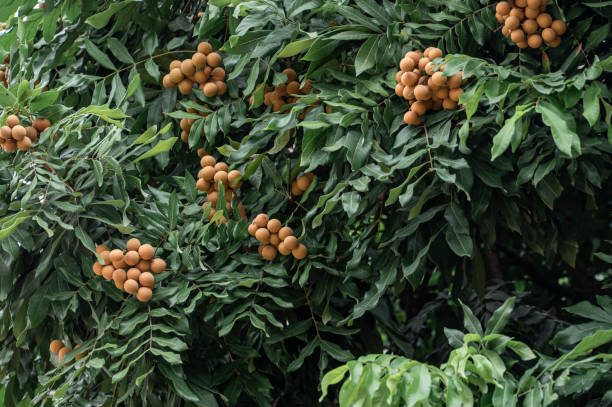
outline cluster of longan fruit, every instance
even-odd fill
[[[261,244],[258,249],[260,255],[265,259],[270,261],[276,258],[277,253],[287,256],[291,254],[298,260],[304,259],[308,252],[306,246],[298,242],[297,238],[293,235],[293,231],[289,226],[282,227],[281,222],[277,219],[269,219],[268,215],[262,213],[256,216],[248,228],[248,233],[256,238]]]
[[[496,6],[496,21],[503,24],[502,31],[503,35],[510,38],[519,48],[524,49],[528,47],[535,49],[541,47],[543,43],[553,48],[559,46],[561,42],[561,36],[566,32],[566,26],[564,22],[560,20],[553,20],[550,14],[546,13],[546,9],[548,0],[513,0],[508,1],[501,1]]]
[[[292,104],[297,102],[298,98],[293,95],[307,94],[312,91],[312,82],[310,79],[306,80],[302,87],[297,80],[297,73],[291,68],[286,68],[281,72],[287,76],[287,81],[278,85],[273,89],[267,85],[266,86],[264,97],[264,106],[272,106],[273,113],[280,111],[285,104]]]
[[[58,362],[61,363],[66,354],[72,351],[73,349],[69,347],[65,346],[65,345],[60,339],[56,339],[51,342],[49,347],[51,353],[58,355]],[[79,360],[86,356],[85,352],[75,356],[75,360]],[[74,350],[78,349],[81,346],[78,343],[74,348]]]
[[[197,119],[188,119],[184,118],[180,120],[180,127],[182,131],[180,137],[183,142],[188,143],[188,140],[191,128]],[[209,116],[207,115],[210,113],[191,108],[188,108],[187,111],[188,113],[197,114],[203,117]],[[204,127],[202,129],[201,138],[205,137]]]
[[[314,173],[305,173],[292,182],[291,187],[291,194],[295,196],[299,196],[308,189],[314,178]]]
[[[229,171],[229,166],[223,162],[217,162],[213,156],[209,155],[205,155],[199,160],[202,168],[198,173],[198,180],[196,184],[197,189],[206,193],[207,202],[202,205],[202,211],[206,211],[209,206],[210,210],[208,217],[210,219],[215,215],[217,203],[219,198],[219,181],[222,184],[225,192],[226,210],[231,213],[233,210],[231,203],[236,196],[236,190],[242,186],[240,179],[243,175],[237,170]],[[241,202],[237,205],[241,218],[247,219],[245,209]],[[227,218],[223,217],[216,223],[227,223]]]
[[[449,77],[443,75],[445,61],[442,57],[442,52],[439,48],[429,47],[423,52],[418,50],[408,52],[400,62],[400,68],[395,77],[397,84],[395,88],[395,94],[409,100],[411,108],[404,114],[404,122],[410,125],[421,125],[421,117],[430,109],[436,111],[443,109],[448,110],[453,110],[457,108],[460,95],[465,91],[460,87],[464,82],[461,71]],[[435,59],[439,61],[434,63]]]
[[[212,97],[225,94],[227,90],[227,86],[225,82],[225,72],[223,68],[219,66],[222,62],[222,58],[220,54],[212,51],[211,43],[205,42],[198,43],[197,52],[189,59],[171,61],[169,68],[170,73],[163,77],[163,86],[166,88],[173,88],[177,86],[179,90],[183,95],[187,95],[192,92],[194,83],[198,84],[200,90],[202,90],[207,97]]]
[[[124,290],[129,294],[135,294],[138,300],[142,302],[148,302],[152,297],[155,281],[154,274],[159,274],[166,270],[166,262],[160,258],[154,258],[155,254],[154,248],[149,244],[141,244],[139,240],[135,238],[130,238],[126,244],[126,251],[118,249],[110,250],[106,245],[100,245],[96,247],[96,252],[102,257],[104,264],[102,264],[97,261],[93,264],[93,272],[97,275],[102,276],[108,281],[113,280],[116,287],[120,290]]]
[[[0,128],[0,144],[4,149],[7,152],[11,153],[18,149],[22,151],[28,151],[34,143],[38,140],[39,132],[42,132],[52,125],[48,119],[37,119],[32,122],[32,126],[27,126],[25,127],[20,124],[20,118],[16,115],[9,115],[6,120],[6,124]]]
[[[6,56],[3,62],[3,64],[0,68],[0,82],[4,84],[4,87],[8,89],[9,85],[9,76],[8,65],[10,62],[10,57]]]

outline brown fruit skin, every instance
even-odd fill
[[[303,259],[307,256],[308,252],[306,246],[302,245],[304,244],[299,244],[299,246],[293,249],[292,250],[292,254],[295,258],[299,260]]]
[[[546,29],[542,30],[542,39],[548,43],[554,41],[557,36],[556,32],[551,28],[544,28]]]
[[[242,182],[239,181],[242,176],[242,174],[237,170],[233,170],[228,173],[228,182],[230,187],[236,189],[240,188]]]
[[[459,101],[459,96],[463,93],[464,93],[463,89],[459,88],[455,88],[457,89],[451,89],[449,92],[449,98],[454,101],[457,102]]]
[[[152,296],[152,292],[151,288],[147,287],[140,287],[137,292],[137,299],[141,302],[147,302],[151,300]]]
[[[210,43],[203,41],[205,42],[200,42],[197,47],[198,52],[202,53],[206,55],[207,55],[212,52],[212,47]]]
[[[552,18],[549,14],[545,13],[543,13],[538,16],[536,20],[538,24],[541,28],[547,28],[551,26],[552,24]]]
[[[291,185],[291,194],[295,196],[299,196],[302,195],[303,191],[297,186],[297,181],[293,181]]]
[[[441,49],[435,47],[431,49],[428,55],[428,58],[432,61],[437,58],[442,57],[443,54]]]
[[[507,18],[505,22],[505,25],[508,29],[513,30],[519,27],[520,23],[520,21],[518,17],[515,16],[511,16]]]
[[[100,255],[102,258],[104,262],[103,266],[104,265],[109,265],[113,262],[112,261],[110,258],[110,253],[108,250],[100,252]]]
[[[454,89],[457,88],[462,85],[461,84],[463,79],[462,78],[462,72],[458,72],[458,73],[452,76],[447,79],[447,83],[450,89]]]
[[[258,228],[258,229],[255,234],[255,238],[261,243],[265,245],[269,243],[270,233],[266,228],[262,227],[263,228]]]
[[[207,55],[207,64],[211,67],[216,67],[221,64],[222,59],[220,55],[220,54],[213,52]]]
[[[58,362],[61,363],[64,358],[66,354],[72,351],[72,349],[68,347],[62,347],[58,352]]]
[[[411,86],[416,84],[418,80],[418,75],[413,72],[405,72],[401,77],[401,84],[405,86]]]
[[[211,203],[215,207],[218,201],[218,192],[213,192],[215,191],[208,193],[207,194],[207,198],[206,196],[207,201]]]
[[[149,244],[144,244],[139,247],[138,252],[139,255],[141,259],[148,260],[152,259],[155,253],[155,251],[151,245]]]
[[[552,42],[546,44],[552,48],[555,48],[559,46],[561,42],[561,37],[557,36]]]
[[[212,70],[210,75],[214,82],[215,81],[222,81],[224,80],[226,75],[225,70],[221,67],[217,67]]]
[[[9,115],[6,120],[6,125],[12,128],[18,125],[19,124],[19,120],[18,116],[14,115]]]
[[[414,94],[417,100],[427,100],[431,99],[432,94],[431,90],[428,86],[424,85],[419,85],[414,89]]]
[[[530,47],[535,49],[538,48],[542,45],[542,38],[540,35],[536,34],[533,34],[529,36],[527,41],[529,46]]]
[[[401,83],[397,83],[395,87],[395,94],[400,97],[403,97],[403,93],[405,86]]]
[[[421,124],[421,120],[419,115],[412,111],[407,111],[404,115],[404,121],[406,124],[413,125],[419,125]]]
[[[498,13],[495,13],[495,17],[497,22],[500,23],[500,24],[505,22],[505,16],[502,15]]]
[[[130,238],[126,243],[126,249],[129,251],[138,251],[138,250],[140,246],[141,245],[139,240],[136,238]]]
[[[169,74],[170,80],[175,83],[177,84],[183,80],[184,79],[184,75],[181,69],[182,68],[175,68],[171,70]]]
[[[179,92],[184,95],[187,95],[191,93],[193,89],[193,81],[189,79],[186,78],[181,81],[178,85]]]
[[[151,264],[150,268],[153,273],[158,274],[163,273],[161,272],[165,271],[167,266],[165,261],[159,258],[155,258],[151,263]]]
[[[120,261],[124,256],[122,251],[118,249],[115,249],[111,251],[109,256],[111,261]]]
[[[181,64],[181,68],[180,68],[182,72],[185,76],[191,76],[195,74],[196,69],[195,65],[191,59],[185,59]]]
[[[106,251],[108,252],[108,247],[105,245],[99,245],[97,246],[96,247],[96,251],[99,255],[100,254]]]
[[[214,179],[214,186],[217,187],[219,182],[223,183],[224,188],[227,188],[228,182],[228,173],[225,171],[217,171],[214,176],[213,181]]]
[[[30,149],[32,142],[28,137],[24,137],[23,139],[17,142],[17,148],[22,151],[27,151]]]
[[[254,220],[254,223],[260,228],[264,228],[267,226],[268,220],[269,219],[267,215],[262,213],[260,214],[258,214]]]
[[[169,74],[165,74],[162,81],[163,86],[168,89],[173,88],[176,86],[176,83],[171,79]]]
[[[295,71],[291,68],[286,68],[281,72],[287,76],[287,83],[289,83],[294,81],[297,79],[297,75]]]
[[[203,175],[202,176],[202,179],[208,182],[212,182],[216,171],[215,170],[212,166],[207,166],[203,168],[199,174]]]
[[[229,170],[229,166],[224,162],[217,162],[213,167],[215,171],[223,171],[227,172]]]
[[[296,237],[291,235],[292,236],[288,236],[282,240],[285,246],[288,250],[292,250],[297,247],[298,247],[299,243]]]
[[[560,36],[564,34],[565,33],[567,28],[565,23],[563,21],[559,20],[556,20],[552,22],[551,27],[556,33],[556,34]]]
[[[527,0],[515,0],[514,2],[514,6],[523,8],[527,6]]]
[[[216,84],[214,83],[210,83],[210,82],[205,84],[203,90],[204,94],[208,97],[212,97],[216,96],[218,92],[218,88]]]
[[[427,109],[427,107],[424,102],[420,101],[416,101],[418,102],[413,103],[411,107],[411,111],[415,112],[417,115],[421,116],[426,113]]]
[[[541,0],[527,0],[527,7],[534,9],[539,9],[541,5]]]
[[[298,94],[299,94],[299,90],[300,86],[299,82],[298,82],[294,80],[294,81],[289,82],[287,85],[287,93],[291,95]]]
[[[94,274],[98,276],[102,275],[102,266],[97,260],[93,265],[92,267]]]
[[[26,131],[24,127],[20,125],[16,125],[12,127],[12,131],[11,134],[14,139],[18,141],[23,139],[26,135]]]
[[[153,274],[149,272],[140,273],[139,282],[141,286],[146,287],[153,289],[155,284],[155,280]]]
[[[280,244],[281,241],[277,233],[272,233],[270,236],[270,244],[276,247]]]
[[[267,228],[269,232],[273,233],[277,233],[279,232],[281,228],[281,224],[280,220],[276,219],[270,219],[267,224]]]
[[[400,67],[401,71],[406,72],[408,72],[412,70],[416,65],[414,60],[410,58],[405,58],[400,61]]]
[[[202,168],[209,166],[214,167],[216,163],[216,162],[215,158],[210,155],[206,155],[202,157],[200,161],[200,164]]]
[[[525,35],[523,31],[519,29],[515,29],[517,30],[513,30],[510,35],[511,40],[516,43],[521,42],[525,40]]]
[[[202,68],[206,66],[207,58],[205,54],[199,52],[195,52],[192,56],[191,60],[194,66],[198,68]]]
[[[113,261],[112,264],[114,268],[126,268],[127,266],[127,264],[123,258],[119,261]]]
[[[80,354],[79,354],[75,356],[75,360],[79,360],[86,356],[86,353],[82,353]],[[74,347],[74,350],[78,349],[78,348],[82,345],[78,344]]]
[[[525,8],[524,15],[525,18],[530,19],[536,19],[540,13],[539,9],[527,8]]]
[[[449,98],[446,99],[445,98],[442,105],[444,109],[445,110],[455,110],[457,107],[457,102],[452,100]]]
[[[436,86],[445,86],[447,81],[447,77],[443,76],[443,73],[441,72],[435,72],[432,76],[431,81],[432,79],[432,83]]]
[[[505,1],[500,1],[496,6],[496,12],[500,14],[501,15],[508,15],[511,9],[510,3],[509,3]]]
[[[309,187],[311,183],[311,181],[308,177],[304,176],[301,176],[296,180],[298,188],[303,191],[306,191]]]
[[[150,269],[150,262],[146,260],[142,260],[142,258],[137,265],[134,267],[136,268],[142,272],[149,271]]]
[[[445,87],[441,88],[439,88],[435,93],[435,97],[440,100],[442,100],[448,97],[449,91],[449,89]]]
[[[140,269],[133,267],[129,269],[128,270],[126,276],[127,279],[129,280],[133,280],[138,281],[141,273]]]
[[[64,344],[61,340],[57,339],[54,339],[50,344],[49,348],[51,353],[56,354],[63,348],[64,348]]]
[[[202,178],[199,178],[197,182],[196,183],[196,188],[200,191],[207,191],[210,189],[211,185],[211,184]]]
[[[293,235],[293,231],[291,227],[285,226],[286,227],[282,227],[278,232],[278,235],[281,240],[283,240],[287,238],[288,236],[292,236]]]
[[[285,246],[284,242],[280,242],[278,246],[278,252],[285,256],[291,254],[291,250],[286,248],[286,244]]]
[[[139,289],[139,285],[137,281],[135,280],[129,279],[125,281],[124,285],[124,289],[127,293],[131,294],[135,294]]]
[[[42,132],[51,126],[50,120],[42,118],[44,119],[36,119],[32,124],[33,126],[37,131]]]
[[[34,142],[38,139],[38,132],[34,127],[30,126],[26,127],[26,137],[30,138],[31,141]]]
[[[4,150],[10,153],[14,152],[17,148],[17,145],[15,141],[13,140],[7,140],[3,145]]]
[[[538,29],[538,25],[536,21],[537,20],[529,19],[523,22],[522,26],[522,30],[527,34],[532,34],[536,33]]]
[[[261,252],[261,254],[264,259],[269,261],[274,260],[275,257],[276,259],[277,254],[277,250],[274,246],[270,245],[265,245],[267,246],[264,246]]]
[[[217,95],[222,96],[220,95],[224,95],[227,91],[227,86],[225,82],[221,81],[215,81],[214,83],[217,87]]]
[[[510,30],[504,25],[501,30],[503,36],[505,37],[509,37],[510,33]]]
[[[127,252],[124,258],[125,262],[130,266],[135,266],[140,261],[140,257],[137,251],[130,251],[128,252]]]
[[[181,61],[179,60],[174,60],[170,63],[169,68],[169,70],[172,71],[173,69],[180,68],[181,66]]]
[[[109,265],[102,267],[102,273],[103,277],[107,280],[111,280],[112,278],[113,273],[115,269],[113,266]]]
[[[259,229],[257,225],[255,223],[251,223],[248,227],[248,232],[251,236],[255,236],[256,231]]]
[[[5,125],[0,128],[0,138],[5,139],[5,140],[10,138],[11,136],[11,129],[9,126]]]
[[[125,270],[123,269],[115,269],[112,275],[113,282],[114,281],[117,283],[124,283],[127,279],[127,274]]]

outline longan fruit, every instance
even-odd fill
[[[123,257],[120,261],[115,261],[111,262],[114,268],[123,268],[127,267],[127,263],[125,261]]]
[[[23,139],[26,135],[26,131],[24,127],[20,125],[16,125],[12,127],[12,132],[11,134],[14,139],[18,141]]]
[[[12,128],[18,125],[19,125],[20,122],[18,116],[14,115],[9,115],[6,120],[6,125]]]
[[[462,77],[462,72],[460,71],[447,79],[447,84],[450,89],[454,89],[459,87],[462,83],[463,78]]]
[[[190,76],[194,75],[196,70],[196,66],[195,65],[191,59],[186,59],[181,62],[181,68],[180,68],[182,72],[185,76]]]
[[[300,93],[299,92],[300,86],[299,82],[298,82],[294,80],[294,81],[289,82],[286,89],[287,93],[292,95]]]
[[[138,292],[139,288],[139,284],[136,280],[132,279],[129,279],[124,282],[124,290],[129,294],[134,294]]]
[[[33,122],[33,126],[37,131],[42,132],[44,131],[51,126],[51,123],[49,119],[43,118],[41,119],[37,119]]]
[[[137,251],[141,245],[139,240],[136,238],[130,238],[126,243],[126,249],[129,251]]]
[[[198,68],[202,68],[206,66],[207,60],[207,59],[206,55],[200,52],[195,52],[192,56],[191,60],[194,66]]]
[[[180,68],[181,66],[181,61],[179,60],[174,60],[170,63],[169,68],[169,70],[172,71],[173,69]]]
[[[277,248],[281,241],[277,233],[271,233],[270,238],[270,244],[276,247]]]
[[[297,186],[297,181],[293,181],[291,184],[291,194],[295,196],[299,196],[302,195],[303,191]]]
[[[240,201],[237,206],[240,214],[241,219],[248,220],[248,218],[246,214],[246,210],[244,206]]]
[[[296,71],[291,68],[286,68],[281,72],[287,76],[287,83],[289,83],[295,81],[296,81],[297,77]]]
[[[308,189],[311,183],[311,181],[308,177],[302,176],[297,179],[297,185],[300,190],[305,191]]]
[[[260,228],[264,228],[267,226],[268,220],[269,219],[267,215],[263,213],[261,213],[257,215],[254,220],[255,224]]]
[[[6,151],[10,153],[14,152],[17,148],[17,145],[15,141],[13,140],[8,140],[2,145],[5,150]]]
[[[403,97],[408,100],[414,98],[414,92],[415,86],[413,85],[409,85],[411,86],[405,86],[403,92]]]
[[[401,76],[402,76],[404,72],[402,70],[398,70],[400,71],[397,71],[395,75],[395,79],[397,83],[401,83]]]
[[[251,223],[248,227],[248,232],[251,236],[255,236],[256,231],[259,229],[257,225],[255,223]]]
[[[205,70],[198,70],[194,75],[195,82],[196,82],[199,84],[205,84],[208,80],[209,76]]]
[[[290,235],[282,239],[282,240],[285,246],[288,250],[292,250],[297,247],[299,243],[296,237],[292,235]],[[279,233],[279,237],[281,237],[280,235]]]
[[[557,36],[556,32],[551,28],[545,28],[544,30],[543,28],[541,35],[543,40],[547,42],[548,43],[554,41]]]
[[[410,58],[403,58],[400,62],[400,67],[401,71],[406,72],[408,72],[413,70],[415,66],[415,61]]]
[[[142,272],[146,272],[146,271],[150,270],[150,265],[149,261],[141,259],[137,265],[136,264],[136,268]]]
[[[171,81],[177,84],[183,80],[184,79],[184,75],[181,69],[182,68],[175,68],[170,71],[169,76]]]
[[[437,58],[442,57],[443,54],[441,49],[434,47],[430,49],[428,56],[428,58],[432,61]]]
[[[139,282],[141,286],[146,287],[153,289],[155,284],[155,280],[153,274],[149,272],[143,272],[139,277]]]
[[[457,102],[452,100],[449,98],[445,99],[444,100],[442,106],[444,109],[445,110],[455,110],[457,107]]]
[[[458,103],[459,97],[462,93],[464,93],[463,89],[459,88],[454,88],[456,89],[451,89],[449,92],[449,98],[454,101]]]
[[[212,97],[216,96],[218,92],[218,88],[216,84],[211,82],[205,84],[203,90],[204,94],[208,97]]]
[[[449,91],[450,90],[446,87],[442,87],[435,91],[435,97],[440,100],[442,100],[448,97]]]
[[[446,85],[447,79],[447,77],[443,76],[443,72],[436,72],[432,75],[431,79],[432,83],[436,86],[440,87]]]
[[[258,228],[255,234],[255,238],[261,243],[265,245],[269,243],[270,234],[269,230],[264,227]]]
[[[9,139],[11,136],[11,129],[10,127],[5,125],[0,128],[0,137],[3,139]]]
[[[505,27],[506,27],[510,30],[514,30],[518,28],[520,25],[520,21],[518,17],[514,16],[511,16],[507,18],[505,22]]]
[[[311,92],[313,88],[312,85],[312,80],[308,79],[303,83],[305,84],[301,87],[301,91],[305,94],[307,94]]]
[[[276,219],[270,219],[267,224],[267,228],[270,233],[278,233],[280,230],[282,225],[281,224],[280,220]]]
[[[417,75],[413,72],[405,72],[401,77],[401,81],[402,85],[407,86],[415,85],[419,79]]]
[[[514,16],[518,18],[520,20],[522,20],[526,17],[522,8],[518,8],[514,7],[510,12],[509,16]]]
[[[547,13],[543,13],[539,15],[538,16],[536,20],[539,26],[544,29],[550,27],[552,24],[552,17]]]
[[[164,87],[165,88],[169,89],[170,88],[174,88],[176,85],[177,84],[173,81],[172,80],[169,74],[165,74],[163,78],[162,83]]]
[[[207,55],[212,52],[212,47],[210,43],[203,41],[205,42],[200,42],[197,47],[197,51],[206,55]]]
[[[69,347],[62,347],[58,352],[58,362],[61,363],[67,353],[71,352],[73,350]]]
[[[285,256],[291,254],[291,250],[286,248],[286,245],[281,241],[278,245],[278,252]]]
[[[37,140],[38,138],[38,134],[37,130],[33,127],[32,126],[28,126],[27,128],[26,126],[26,137],[27,137],[33,142]]]
[[[505,37],[509,37],[511,31],[504,25],[501,30],[503,36]]]
[[[556,34],[560,36],[564,34],[566,31],[566,25],[563,21],[559,20],[556,20],[551,23],[551,27],[553,31],[554,30]]]
[[[216,163],[216,161],[214,157],[210,155],[206,155],[202,157],[200,161],[200,164],[202,168],[209,166],[214,167]]]
[[[413,61],[413,65],[414,67],[418,66],[419,61],[421,57],[421,56],[418,52],[414,51],[409,51],[411,52],[406,53],[404,59],[410,59]]]
[[[414,94],[417,100],[428,100],[431,98],[432,94],[431,90],[428,86],[424,85],[418,85],[414,90]]]
[[[113,271],[112,278],[115,283],[119,283],[123,284],[127,279],[127,274],[125,270],[123,269],[117,269]]]
[[[242,176],[242,174],[237,170],[233,170],[228,173],[228,182],[230,187],[236,189],[240,187],[242,183],[238,181]]]
[[[149,244],[144,244],[139,247],[138,252],[139,255],[141,259],[145,260],[149,260],[153,258],[155,251],[153,247]]]
[[[291,227],[285,226],[286,227],[282,227],[278,232],[278,235],[281,240],[283,240],[287,238],[288,236],[292,236],[293,235],[293,231]]]
[[[227,91],[227,86],[225,82],[221,81],[216,81],[214,82],[217,87],[217,95],[222,96],[220,95],[224,95]]]
[[[211,203],[215,207],[218,201],[218,192],[216,192],[212,191],[214,192],[209,192],[206,197],[207,201]]]
[[[267,245],[263,247],[261,254],[264,259],[269,261],[274,260],[275,257],[276,259],[277,253],[277,248],[271,245]]]
[[[395,94],[400,97],[403,97],[404,85],[400,83],[397,83],[395,87]]]
[[[112,265],[107,265],[102,267],[102,276],[107,280],[111,280],[112,278],[113,273],[115,269]]]
[[[535,9],[539,9],[541,5],[541,1],[539,0],[527,0],[527,7],[530,8]]]
[[[515,6],[518,7],[525,8],[527,5],[527,0],[515,0],[514,3]]]
[[[204,156],[208,154],[204,148],[202,147],[197,150],[197,153],[198,157],[202,158]]]
[[[525,18],[532,19],[536,19],[540,13],[539,9],[527,8],[525,8],[524,15]]]
[[[213,81],[222,81],[226,78],[226,74],[225,70],[221,67],[217,67],[212,70],[210,75]]]
[[[137,268],[133,267],[127,270],[126,277],[128,280],[133,280],[138,281],[141,271]]]
[[[407,111],[404,115],[404,121],[406,124],[413,125],[419,125],[421,122],[420,116],[415,113],[416,112],[411,111]]]
[[[221,62],[222,60],[221,55],[215,52],[212,52],[207,55],[207,64],[211,67],[217,67]]]
[[[92,267],[94,274],[98,276],[102,275],[102,268],[103,266],[97,261],[95,262],[94,262]]]
[[[429,58],[424,57],[419,60],[418,67],[419,70],[423,71],[427,65],[428,64],[431,62]]]
[[[196,183],[196,188],[200,191],[207,191],[210,189],[211,185],[210,183],[201,178],[200,177]]]
[[[532,34],[536,33],[538,29],[538,25],[535,19],[526,19],[522,24],[522,30],[527,34]]]
[[[525,36],[524,32],[520,29],[516,29],[511,32],[510,37],[513,42],[517,43],[525,41]]]
[[[306,246],[302,244],[298,244],[300,245],[292,250],[292,254],[295,258],[299,260],[304,259],[307,255],[308,252]]]
[[[111,261],[118,261],[122,260],[124,256],[123,251],[118,249],[115,249],[111,251],[109,255]]]
[[[64,343],[60,340],[58,339],[52,340],[49,346],[50,352],[54,354],[58,354],[59,351],[64,347]]]
[[[413,103],[411,107],[411,111],[415,112],[417,115],[421,116],[426,113],[427,108],[425,103],[421,101],[416,101],[418,102]]]
[[[551,47],[551,48],[555,48],[559,46],[561,42],[561,37],[557,36],[552,42],[547,43],[547,45]]]
[[[219,171],[223,171],[227,172],[229,170],[229,166],[224,162],[217,162],[214,166],[214,170],[218,172]]]
[[[135,266],[140,261],[140,257],[137,251],[128,251],[125,256],[124,259],[126,263],[130,266]]]
[[[214,176],[214,183],[215,187],[218,186],[219,181],[221,181],[224,187],[227,187],[228,183],[228,173],[225,171],[217,171]]]
[[[30,149],[32,143],[30,139],[28,137],[24,137],[23,139],[17,142],[17,148],[22,151],[26,151]]]
[[[75,360],[79,360],[86,356],[86,353],[84,352],[75,356]],[[82,344],[77,344],[74,348],[74,350],[78,349],[81,345]]]
[[[533,35],[529,35],[527,42],[529,46],[530,47],[535,49],[540,47],[542,44],[542,37],[538,34],[531,34]]]
[[[103,260],[104,264],[104,265],[108,265],[112,263],[112,261],[110,258],[110,252],[107,250],[106,250],[99,253]]]
[[[259,247],[258,245],[258,252],[261,256],[262,254],[263,248],[265,247],[264,245],[260,245]]]
[[[165,261],[163,259],[159,258],[155,258],[151,263],[150,268],[153,273],[158,274],[163,273],[161,272],[165,271],[167,266]]]
[[[504,23],[505,21],[505,17],[503,15],[496,13],[495,12],[495,17],[497,22],[500,23]]]
[[[509,3],[506,1],[500,1],[496,6],[496,13],[500,14],[501,15],[508,15],[511,10],[511,8],[510,3]]]
[[[193,88],[193,81],[190,79],[184,78],[178,85],[179,92],[184,95],[188,95],[192,92]]]

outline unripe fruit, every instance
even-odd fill
[[[566,31],[566,25],[563,21],[559,20],[556,20],[552,22],[551,27],[556,33],[558,36],[563,35]]]
[[[153,258],[155,252],[153,248],[150,244],[144,244],[139,247],[138,252],[140,258],[145,260],[149,260]]]
[[[431,98],[432,94],[431,90],[428,86],[424,85],[419,85],[414,89],[414,94],[417,100],[428,100]]]
[[[150,270],[150,265],[149,261],[141,259],[137,265],[136,264],[136,268],[142,272],[144,272]]]
[[[255,236],[256,231],[259,229],[257,225],[255,223],[251,223],[248,227],[248,232],[251,236]]]
[[[542,44],[542,37],[539,35],[537,34],[533,34],[529,36],[527,41],[529,46],[530,47],[536,49],[534,48],[539,48]]]
[[[287,76],[287,83],[295,81],[297,79],[297,75],[295,71],[291,68],[286,68],[281,72]]]
[[[72,349],[68,347],[62,347],[58,352],[58,361],[60,364],[66,355],[68,353],[72,351]]]
[[[129,294],[135,294],[139,289],[139,284],[136,280],[130,279],[129,279],[124,282],[124,290]]]
[[[197,48],[198,52],[202,53],[206,55],[207,55],[212,51],[212,47],[210,43],[206,42],[200,42]]]
[[[143,272],[139,277],[139,282],[141,286],[146,287],[153,289],[155,284],[155,280],[153,274],[149,272]]]
[[[285,246],[288,250],[292,250],[297,247],[298,247],[299,243],[296,237],[291,235],[292,236],[288,236],[282,240]]]
[[[270,233],[267,229],[262,227],[263,228],[258,228],[258,229],[255,234],[256,239],[264,245],[269,243]]]
[[[165,261],[159,258],[155,258],[151,263],[150,267],[152,272],[156,274],[159,274],[166,270],[167,265]]]
[[[267,215],[262,213],[260,214],[258,214],[254,220],[255,224],[260,228],[265,228],[267,225],[268,219],[269,219]]]
[[[305,246],[302,244],[299,245],[299,246],[293,249],[292,250],[292,254],[295,258],[299,260],[304,259],[307,255],[308,252],[306,246]]]
[[[277,233],[280,231],[281,227],[281,222],[277,219],[270,219],[267,224],[267,228],[269,232],[273,233]]]
[[[113,273],[115,269],[112,265],[102,266],[102,276],[107,280],[111,280],[112,278]]]
[[[414,60],[410,58],[403,58],[400,62],[400,67],[401,71],[407,72],[413,70],[416,65]]]
[[[221,57],[218,53],[214,52],[213,52],[207,55],[207,63],[210,67],[214,67],[218,66],[221,62],[222,58]]]
[[[291,250],[287,248],[283,241],[278,244],[278,252],[285,256],[291,254]]]
[[[124,258],[125,262],[130,266],[134,266],[140,261],[140,257],[137,251],[130,251],[128,252],[127,252]]]
[[[421,124],[421,120],[419,115],[412,111],[407,111],[404,115],[404,121],[406,124],[413,125],[417,125]]]
[[[523,31],[527,34],[532,34],[536,33],[538,29],[538,25],[535,19],[528,19],[523,22],[522,27]]]
[[[6,120],[6,125],[12,128],[18,125],[19,124],[19,120],[18,116],[14,115],[9,115]]]
[[[426,113],[427,108],[424,102],[420,101],[416,101],[418,102],[414,102],[411,107],[411,111],[415,112],[417,115],[421,116]]]
[[[181,69],[182,68],[175,68],[171,70],[169,74],[170,80],[175,83],[177,84],[183,80],[184,79],[184,75]]]
[[[56,354],[64,347],[64,343],[60,340],[58,339],[54,339],[50,344],[49,348],[51,353]]]
[[[510,3],[509,3],[506,1],[500,1],[496,6],[496,12],[500,14],[501,15],[508,15],[511,9]]]
[[[288,236],[292,236],[293,235],[293,231],[291,227],[285,226],[286,227],[282,227],[278,232],[278,235],[281,240],[283,240],[287,238]]]
[[[207,58],[205,54],[198,52],[193,54],[191,60],[194,66],[200,68],[201,68],[205,67],[207,62]]]
[[[546,29],[542,30],[542,39],[548,43],[554,41],[557,36],[556,32],[551,28],[544,28]],[[13,131],[14,133],[14,128]]]
[[[102,275],[102,267],[103,267],[97,260],[95,263],[94,261],[93,268],[92,266],[94,274],[98,276]]]
[[[203,90],[204,94],[208,97],[213,97],[217,95],[218,89],[217,85],[214,83],[210,83],[210,82],[205,84]]]
[[[505,22],[505,25],[508,29],[513,30],[519,27],[520,25],[520,21],[518,17],[514,16],[511,16],[507,18]]]
[[[126,244],[126,249],[129,251],[136,251],[139,249],[140,245],[140,241],[136,238],[132,238],[128,240]]]
[[[536,21],[541,28],[547,28],[551,26],[552,24],[552,18],[549,14],[545,13],[539,14]]]
[[[23,139],[26,135],[26,131],[24,127],[20,125],[16,125],[12,128],[12,132],[11,134],[14,139],[18,141]]]

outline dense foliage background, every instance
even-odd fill
[[[318,405],[322,390],[329,393],[320,403],[332,405],[515,405],[609,405],[612,401],[612,307],[609,296],[612,279],[612,161],[610,20],[612,5],[609,1],[553,1],[547,10],[569,26],[559,48],[521,51],[501,35],[494,16],[494,1],[324,0],[178,0],[68,1],[4,0],[0,6],[0,61],[9,56],[9,89],[0,86],[1,125],[9,114],[18,113],[25,121],[44,116],[53,122],[33,151],[0,154],[0,364],[4,405],[284,406]],[[291,226],[310,252],[304,261],[286,257],[264,263],[244,220],[217,225],[201,214],[204,197],[195,187],[201,146],[243,173],[245,182],[239,193],[250,219],[263,211]],[[448,55],[447,76],[461,70],[468,81],[460,110],[429,113],[423,126],[404,126],[402,118],[409,105],[393,93],[395,72],[405,52],[437,45]],[[162,275],[150,304],[143,304],[92,274],[96,243],[117,247],[133,236],[156,247],[172,269]],[[189,58],[200,40],[207,40],[222,54],[229,92],[211,99],[197,90],[187,97],[160,84],[171,60]],[[263,106],[264,86],[285,82],[287,66],[296,70],[300,81],[312,78],[315,91],[277,114]],[[194,123],[188,143],[179,141],[179,120],[194,100],[215,112]],[[88,352],[79,362],[70,353],[61,366],[49,351],[49,342],[57,337]],[[314,182],[303,196],[289,194],[292,180],[306,170],[315,173]],[[314,101],[321,103],[299,117]]]

